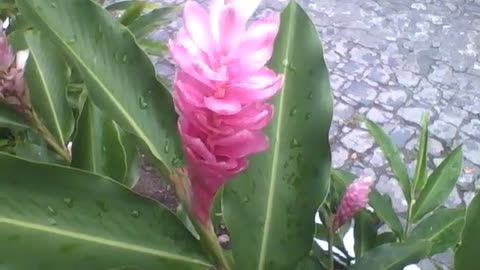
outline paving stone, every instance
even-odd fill
[[[353,130],[342,138],[341,141],[347,149],[352,149],[357,152],[362,153],[369,149],[373,146],[374,141],[370,134],[367,131],[354,129],[356,130]]]
[[[354,114],[354,108],[351,106],[342,102],[339,102],[334,108],[334,113],[333,120],[343,122],[350,121]]]
[[[398,115],[403,119],[406,121],[411,122],[418,124],[422,123],[421,122],[422,114],[427,110],[423,108],[411,107],[403,107],[398,110]]]
[[[378,103],[386,105],[395,108],[397,108],[403,105],[407,99],[407,96],[405,92],[400,90],[393,90],[391,91],[383,92],[379,94],[377,99]]]
[[[353,81],[351,85],[346,89],[345,90],[346,95],[350,98],[359,103],[364,105],[368,105],[372,104],[377,95],[377,92],[370,86],[366,83],[362,81],[361,82],[355,81]]]
[[[386,160],[380,148],[378,146],[374,151],[371,158],[370,157],[369,163],[374,167],[382,167],[386,164]]]
[[[443,153],[444,149],[444,148],[441,142],[433,138],[429,138],[428,141],[428,153],[434,156],[439,156]]]
[[[466,158],[473,163],[477,165],[480,165],[480,143],[475,140],[471,139],[469,140],[465,140],[463,144],[463,149],[464,157]]]
[[[335,147],[332,153],[332,166],[336,168],[338,168],[342,167],[345,163],[349,156],[349,152],[344,147],[338,146],[339,147]]]
[[[441,120],[436,120],[431,126],[430,124],[429,130],[431,134],[437,137],[446,141],[450,141],[454,139],[456,135],[457,131],[456,127],[446,122]]]
[[[421,78],[421,77],[411,72],[403,70],[397,70],[395,72],[398,82],[402,85],[406,87],[413,87],[417,86]]]
[[[368,49],[355,47],[350,50],[351,59],[356,62],[361,63],[365,65],[373,64],[376,60],[377,58],[376,53]]]
[[[440,119],[454,125],[455,126],[460,126],[463,121],[467,118],[468,114],[467,112],[457,107],[449,106],[442,108],[442,110],[439,116],[439,120]]]
[[[403,148],[406,144],[412,137],[415,133],[415,129],[410,127],[403,127],[399,126],[395,128],[390,132],[390,137],[395,144],[400,148]]]
[[[340,89],[341,86],[345,83],[345,79],[338,75],[333,74],[331,75],[330,76],[330,83],[332,90],[336,91]]]
[[[389,80],[390,80],[393,73],[390,71],[385,67],[379,68],[380,67],[376,67],[372,69],[371,69],[366,72],[367,76],[367,78],[378,83],[383,84],[387,84]]]
[[[457,190],[456,189],[451,193],[447,199],[447,200],[444,204],[446,207],[451,208],[455,208],[462,204],[462,200],[459,195]]]
[[[431,105],[437,104],[440,97],[440,95],[439,90],[433,87],[428,87],[430,88],[425,88],[420,91],[414,95],[413,94],[413,99],[414,99],[423,103]]]
[[[470,203],[476,195],[476,193],[474,192],[466,192],[463,196],[463,198],[464,204],[469,205]]]
[[[383,111],[376,108],[373,108],[369,110],[366,116],[367,116],[367,118],[377,123],[384,123],[389,121],[393,116],[393,114],[389,112]]]
[[[395,211],[399,213],[405,212],[407,209],[407,203],[403,196],[403,193],[396,179],[387,177],[388,176],[380,176],[379,180],[376,185],[376,189],[381,193],[384,194],[388,194],[392,200],[392,203]]]
[[[436,82],[439,83],[447,82],[452,78],[453,74],[453,70],[449,67],[445,65],[440,65],[438,66],[433,66],[433,70],[428,77],[430,81]]]
[[[460,129],[469,135],[474,137],[476,138],[480,138],[480,120],[476,119],[473,119]],[[480,107],[480,104],[479,105]]]

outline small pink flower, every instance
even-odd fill
[[[335,231],[344,224],[351,219],[362,209],[366,207],[368,203],[368,197],[374,180],[370,177],[362,177],[354,180],[353,183],[348,186],[344,194],[339,207],[335,216],[333,223],[333,230]]]
[[[248,166],[247,156],[266,150],[268,146],[268,139],[261,131],[273,117],[273,107],[266,102],[283,86],[283,78],[265,66],[272,54],[274,42],[279,26],[279,15],[253,22],[248,28],[246,23],[259,4],[261,0],[212,0],[209,12],[193,1],[186,1],[183,14],[184,28],[180,29],[174,40],[169,40],[169,48],[178,67],[175,77],[174,88],[174,101],[179,117],[178,126],[184,146],[192,189],[191,201],[194,211],[202,223],[207,222],[213,197],[220,186],[243,170]]]
[[[0,72],[6,72],[10,67],[13,63],[15,59],[15,56],[9,44],[7,36],[6,36],[4,31],[0,30]],[[0,21],[0,25],[2,23],[1,19]]]

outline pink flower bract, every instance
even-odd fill
[[[243,170],[248,166],[247,156],[268,149],[268,138],[261,131],[271,120],[274,108],[266,102],[270,98],[282,87],[283,77],[266,67],[267,61],[271,58],[274,42],[279,26],[279,15],[259,20],[247,27],[247,22],[258,6],[261,0],[211,0],[209,12],[193,1],[186,1],[183,13],[184,28],[180,29],[175,38],[169,41],[169,48],[177,65],[174,86],[174,100],[176,109],[179,115],[178,126],[183,143],[192,190],[191,203],[195,213],[202,223],[208,222],[212,199],[220,186]]]
[[[351,219],[352,219],[354,215],[367,206],[368,202],[368,197],[374,180],[370,177],[364,177],[355,179],[352,184],[349,185],[346,190],[341,201],[333,222],[333,230],[335,231],[345,223]]]

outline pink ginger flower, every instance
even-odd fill
[[[274,108],[266,102],[270,98],[283,86],[283,78],[265,66],[272,54],[274,42],[279,26],[279,15],[256,21],[247,28],[247,21],[259,5],[260,0],[212,0],[209,12],[193,1],[187,1],[183,12],[184,28],[180,29],[174,40],[169,40],[169,48],[178,67],[175,77],[174,88],[174,100],[176,109],[179,115],[178,125],[186,155],[188,171],[191,182],[191,202],[194,212],[202,223],[208,222],[211,204],[214,196],[221,185],[248,167],[247,156],[268,149],[268,138],[261,131],[271,120]]]
[[[359,211],[367,206],[368,202],[368,197],[374,180],[370,177],[362,177],[354,180],[353,183],[348,186],[344,194],[339,207],[333,221],[333,230],[335,231],[348,221],[354,217]]]

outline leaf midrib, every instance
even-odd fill
[[[157,150],[154,145],[143,132],[141,128],[133,120],[126,111],[116,100],[107,89],[108,89],[88,67],[82,60],[68,44],[61,37],[57,32],[53,30],[50,26],[42,17],[39,13],[35,12],[35,9],[25,1],[24,4],[28,5],[30,10],[39,17],[46,27],[59,41],[70,53],[75,59],[91,77],[103,90],[106,95],[117,107],[130,125],[134,132],[136,134],[142,139],[156,158],[165,163],[159,152]]]
[[[29,223],[12,219],[0,217],[0,224],[6,224],[15,226],[23,228],[31,229],[37,231],[71,238],[88,242],[95,243],[107,246],[131,251],[164,258],[177,261],[181,261],[193,263],[204,266],[210,266],[209,264],[198,259],[193,258],[174,254],[166,252],[161,250],[144,247],[134,244],[112,240],[90,235],[63,230],[49,226],[45,226],[37,224]]]
[[[36,57],[36,52],[33,51],[35,50],[30,49],[30,54],[32,58],[32,62],[34,63],[35,67],[34,72],[39,76],[41,83],[43,91],[47,99],[48,106],[50,109],[50,113],[53,118],[56,131],[57,135],[60,140],[61,145],[65,145],[66,143],[63,137],[63,132],[56,113],[52,98],[49,91],[48,92],[49,87],[46,79],[41,71],[37,56]]]
[[[425,238],[420,238],[423,239],[428,240],[430,241],[434,239],[449,228],[454,224],[462,220],[464,218],[461,216],[457,216],[456,218],[451,220],[451,222],[449,222],[442,227],[441,229],[436,231],[436,233],[435,233],[429,237]]]
[[[275,138],[275,142],[273,154],[272,165],[270,173],[271,177],[270,185],[268,191],[265,222],[260,249],[259,260],[257,269],[262,270],[265,264],[267,243],[269,239],[269,231],[272,221],[272,208],[275,192],[276,182],[279,177],[277,176],[278,172],[278,166],[279,162],[278,159],[280,148],[280,144],[282,125],[282,121],[284,112],[283,108],[284,104],[285,90],[287,79],[287,65],[283,65],[284,85],[280,91],[278,115],[278,123],[274,130]],[[289,59],[292,45],[292,39],[287,38],[287,42],[285,52],[286,55],[285,59]],[[289,36],[293,33],[296,26],[296,20],[292,20],[294,21],[288,25],[287,36]],[[293,17],[297,9],[297,5],[293,5],[289,13],[289,18]]]

